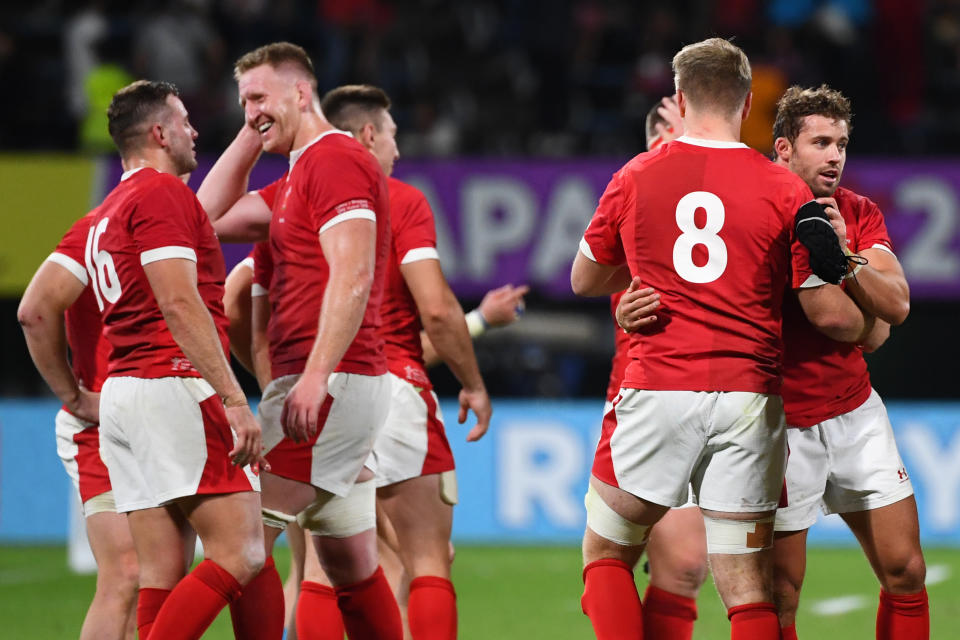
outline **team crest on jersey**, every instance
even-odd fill
[[[171,369],[176,372],[197,372],[196,368],[192,364],[186,357],[173,357],[171,360]]]

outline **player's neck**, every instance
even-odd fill
[[[684,135],[691,138],[730,142],[740,142],[740,119],[734,122],[730,119],[706,114],[693,114],[688,110],[684,118]]]
[[[177,171],[168,154],[161,149],[147,149],[122,159],[122,166],[125,173],[131,171],[142,168],[152,168],[159,172],[177,175]]]
[[[298,130],[293,142],[291,151],[296,151],[301,149],[322,134],[335,129],[323,116],[317,113],[308,112],[302,116]]]

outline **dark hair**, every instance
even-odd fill
[[[152,119],[159,119],[160,112],[168,109],[167,96],[179,96],[178,89],[170,82],[139,80],[116,91],[107,112],[109,133],[122,156],[139,147],[136,138],[147,131],[143,126]]]
[[[662,105],[662,101],[657,101],[647,113],[645,121],[645,131],[647,146],[649,146],[650,141],[656,138],[658,134],[656,129],[656,125],[661,123],[666,124],[666,119],[659,113],[659,109]]]
[[[795,143],[803,127],[804,118],[811,115],[819,115],[835,120],[846,121],[849,134],[852,130],[852,114],[850,100],[838,91],[824,84],[817,88],[802,88],[795,85],[788,88],[778,102],[773,134],[775,140],[781,137],[786,138],[791,144]]]
[[[323,98],[321,102],[321,109],[327,120],[337,128],[353,132],[359,131],[366,122],[372,122],[378,131],[381,124],[379,118],[375,117],[380,110],[388,111],[392,103],[386,93],[380,88],[370,85],[345,85],[329,91]]]
[[[745,99],[751,88],[752,72],[748,58],[740,48],[727,40],[720,38],[711,38],[684,47],[673,57],[672,66],[674,71],[676,89],[684,92],[689,104],[699,109],[707,108],[724,113],[730,113],[742,109]]]
[[[234,65],[234,77],[238,80],[240,75],[254,68],[264,65],[268,65],[276,69],[282,66],[293,66],[303,73],[310,82],[313,89],[317,90],[317,82],[312,61],[304,49],[297,45],[287,42],[274,42],[260,47],[241,56]]]

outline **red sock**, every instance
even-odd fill
[[[781,627],[781,640],[798,640],[796,629],[796,624],[795,622],[785,627]]]
[[[190,640],[199,639],[221,610],[241,594],[241,586],[231,574],[209,559],[204,559],[192,572],[182,579],[172,591],[158,613],[148,638],[155,640]]]
[[[897,595],[881,590],[876,624],[876,640],[927,640],[930,636],[929,606],[927,593],[925,587],[920,593],[901,595]]]
[[[355,584],[335,588],[345,628],[350,640],[403,640],[403,628],[398,605],[382,570],[379,566],[371,576]]]
[[[781,631],[776,608],[772,603],[763,602],[735,606],[728,609],[728,618],[731,622],[731,640],[779,640]]]
[[[433,576],[421,576],[412,580],[409,585],[408,622],[413,640],[457,640],[457,618],[456,595],[452,583],[444,578]]]
[[[230,609],[235,637],[239,640],[279,640],[283,637],[284,613],[283,586],[272,557],[268,557],[261,572],[242,588],[242,595],[230,605]]]
[[[172,590],[153,588],[140,588],[138,593],[137,612],[137,622],[138,636],[140,640],[145,640],[148,636],[159,611],[165,601],[170,594]]]
[[[590,618],[597,640],[643,640],[643,616],[642,607],[630,567],[622,561],[613,559],[601,559],[590,563],[583,569],[584,591],[581,601],[582,610]]]
[[[650,584],[646,590],[643,602],[643,616],[644,636],[650,638],[669,638],[673,640],[691,640],[694,622],[697,618],[696,600],[666,591]]]
[[[299,596],[296,607],[296,633],[298,640],[343,640],[345,631],[342,616],[338,605],[336,591],[331,587],[314,582],[305,580],[301,583]]]

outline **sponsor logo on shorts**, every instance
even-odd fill
[[[901,466],[897,471],[898,478],[900,483],[904,482],[909,481],[909,476],[905,468]]]

